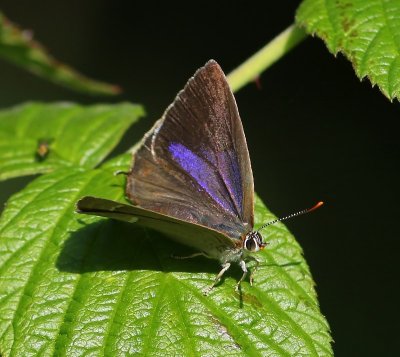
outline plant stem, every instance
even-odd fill
[[[237,91],[250,82],[255,80],[262,72],[282,57],[303,40],[307,35],[303,30],[293,25],[291,25],[266,45],[229,74],[227,78],[233,92]]]

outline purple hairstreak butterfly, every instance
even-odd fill
[[[150,132],[146,134],[140,147],[134,152],[132,168],[127,174],[126,196],[135,205],[129,205],[105,199],[88,196],[84,197],[77,202],[77,209],[79,213],[96,215],[131,222],[160,231],[179,243],[192,247],[198,252],[188,257],[201,255],[219,260],[222,266],[214,281],[204,292],[206,294],[212,289],[232,263],[238,263],[244,273],[237,284],[237,289],[247,274],[246,262],[253,260],[258,261],[251,255],[267,246],[259,231],[269,225],[313,210],[322,205],[322,201],[313,207],[267,223],[258,230],[254,230],[254,188],[252,170],[246,141],[236,102],[223,71],[215,60],[210,60],[205,66],[198,69]],[[250,274],[251,284],[254,276]]]

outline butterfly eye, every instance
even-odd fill
[[[259,249],[259,245],[257,241],[256,237],[251,236],[247,238],[246,239],[244,243],[244,247],[248,250],[252,252],[258,251]]]
[[[246,239],[245,246],[246,244],[246,249],[250,251],[251,252],[255,252],[259,249],[257,241],[252,237],[248,239]]]
[[[251,232],[247,235],[243,245],[243,248],[252,252],[256,252],[264,248],[266,244],[262,242],[262,237],[260,233],[256,231],[252,231],[254,232]]]

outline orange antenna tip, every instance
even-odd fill
[[[293,218],[294,217],[308,213],[315,210],[323,205],[325,203],[322,201],[320,201],[312,207],[308,209],[304,209],[300,211],[296,212],[284,217],[280,218],[278,218],[265,224],[256,231],[258,232],[268,226],[276,223],[282,221]]]
[[[323,201],[319,201],[318,203],[308,210],[308,212],[314,211],[315,210],[322,206],[324,203]]]

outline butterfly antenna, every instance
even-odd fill
[[[282,221],[301,215],[311,212],[317,209],[323,205],[324,203],[321,201],[320,201],[312,207],[307,209],[304,209],[300,211],[296,212],[284,217],[276,219],[265,224],[260,228],[256,231],[258,232],[268,226],[276,223]]]

